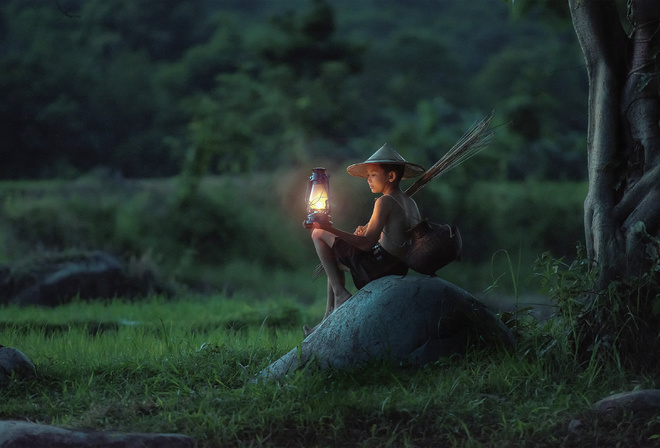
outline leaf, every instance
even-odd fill
[[[660,314],[660,297],[656,297],[652,304],[652,313],[655,317],[656,316]]]

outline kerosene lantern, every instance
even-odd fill
[[[313,168],[313,173],[309,178],[305,200],[308,215],[307,219],[303,222],[303,226],[308,229],[312,227],[313,223],[327,223],[332,224],[330,219],[329,184],[329,176],[326,172],[326,169],[322,167]]]

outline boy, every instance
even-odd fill
[[[344,271],[350,270],[356,288],[360,289],[370,281],[389,275],[407,275],[408,268],[401,260],[407,250],[409,241],[408,231],[421,221],[420,213],[414,200],[402,191],[399,184],[402,179],[418,176],[424,172],[423,167],[408,162],[389,145],[385,144],[365,162],[349,166],[346,171],[353,176],[366,178],[372,193],[383,193],[375,202],[374,208],[370,221],[364,226],[359,226],[352,234],[333,227],[331,224],[314,224],[311,236],[318,256],[325,270],[328,279],[326,311],[323,320],[327,318],[333,311],[351,297],[350,292],[346,289]],[[306,336],[315,330],[318,325],[311,330],[305,325],[303,329]]]

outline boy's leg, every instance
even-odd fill
[[[334,291],[331,284],[328,278],[327,285],[327,295],[326,310],[324,315],[321,321],[322,323],[339,305],[336,303],[335,298]],[[307,336],[316,330],[320,323],[310,329],[307,325],[303,325],[303,331],[306,337]],[[340,265],[340,275],[345,278],[344,275],[344,271],[346,268]]]
[[[330,287],[334,296],[332,303],[333,309],[340,304],[346,301],[351,295],[349,291],[345,288],[345,276],[339,265],[339,264],[332,251],[332,247],[335,239],[335,235],[320,229],[314,229],[312,232],[312,238],[318,257],[324,267],[328,280],[329,285],[328,292],[328,300],[330,303]]]
[[[334,244],[335,236],[328,232],[315,228],[312,232],[312,237],[319,259],[324,267],[327,277],[327,297],[325,314],[322,321],[326,319],[336,308],[350,298],[351,294],[345,287],[345,267],[339,264],[332,251],[332,245]],[[318,326],[318,324],[311,329],[304,324],[303,331],[306,336],[312,333]]]
[[[327,281],[327,298],[325,314],[324,315],[323,320],[325,319],[334,311],[335,307],[335,298],[334,291],[331,284],[329,278]]]

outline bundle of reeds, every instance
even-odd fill
[[[446,154],[425,172],[421,176],[415,183],[405,190],[406,195],[412,196],[420,190],[436,177],[459,165],[485,149],[490,142],[494,134],[494,130],[489,127],[492,117],[492,113],[476,123],[469,129],[465,133]]]
[[[435,223],[425,219],[409,231],[411,244],[403,260],[408,267],[422,274],[434,276],[436,271],[455,260],[459,260],[462,249],[462,237],[457,227],[447,224]],[[454,168],[485,149],[494,135],[494,131],[489,126],[492,118],[492,114],[474,124],[443,157],[424,173],[405,193],[411,196],[420,190],[434,178]]]

